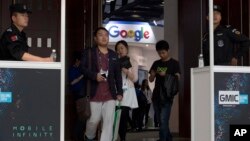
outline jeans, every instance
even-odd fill
[[[160,130],[159,134],[160,138],[160,141],[172,141],[172,136],[170,132],[169,126],[169,122],[171,111],[172,103],[174,102],[170,101],[168,102],[166,102],[163,106],[162,104],[160,115]]]
[[[154,123],[155,127],[159,127],[160,117],[160,102],[158,101],[153,101],[154,115]]]

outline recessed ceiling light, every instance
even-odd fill
[[[132,14],[131,17],[137,18],[142,17],[140,15],[136,14]]]
[[[110,3],[111,2],[115,0],[106,0],[107,3]]]

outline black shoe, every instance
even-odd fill
[[[138,128],[137,131],[137,132],[141,132],[142,130],[142,128]]]

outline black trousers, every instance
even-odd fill
[[[133,119],[135,127],[138,131],[142,131],[143,123],[143,119],[145,111],[145,107],[141,106],[137,107],[139,108],[133,109]]]
[[[127,129],[127,125],[129,117],[129,112],[130,108],[125,106],[121,106],[122,111],[121,112],[120,122],[119,129],[119,135],[121,140],[125,140],[126,138]]]
[[[144,114],[145,118],[145,124],[143,125],[147,126],[148,122],[149,115],[149,111],[150,109],[151,103],[150,103],[146,105],[145,112],[145,116]]]

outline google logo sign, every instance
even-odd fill
[[[119,30],[118,26],[112,26],[107,30],[109,31],[109,35],[114,38],[119,37],[117,36],[121,36],[123,38],[134,38],[136,42],[137,41],[138,42],[139,41],[143,38],[147,39],[151,36],[149,36],[149,31],[146,30],[145,32],[143,27],[142,26],[140,30]]]

